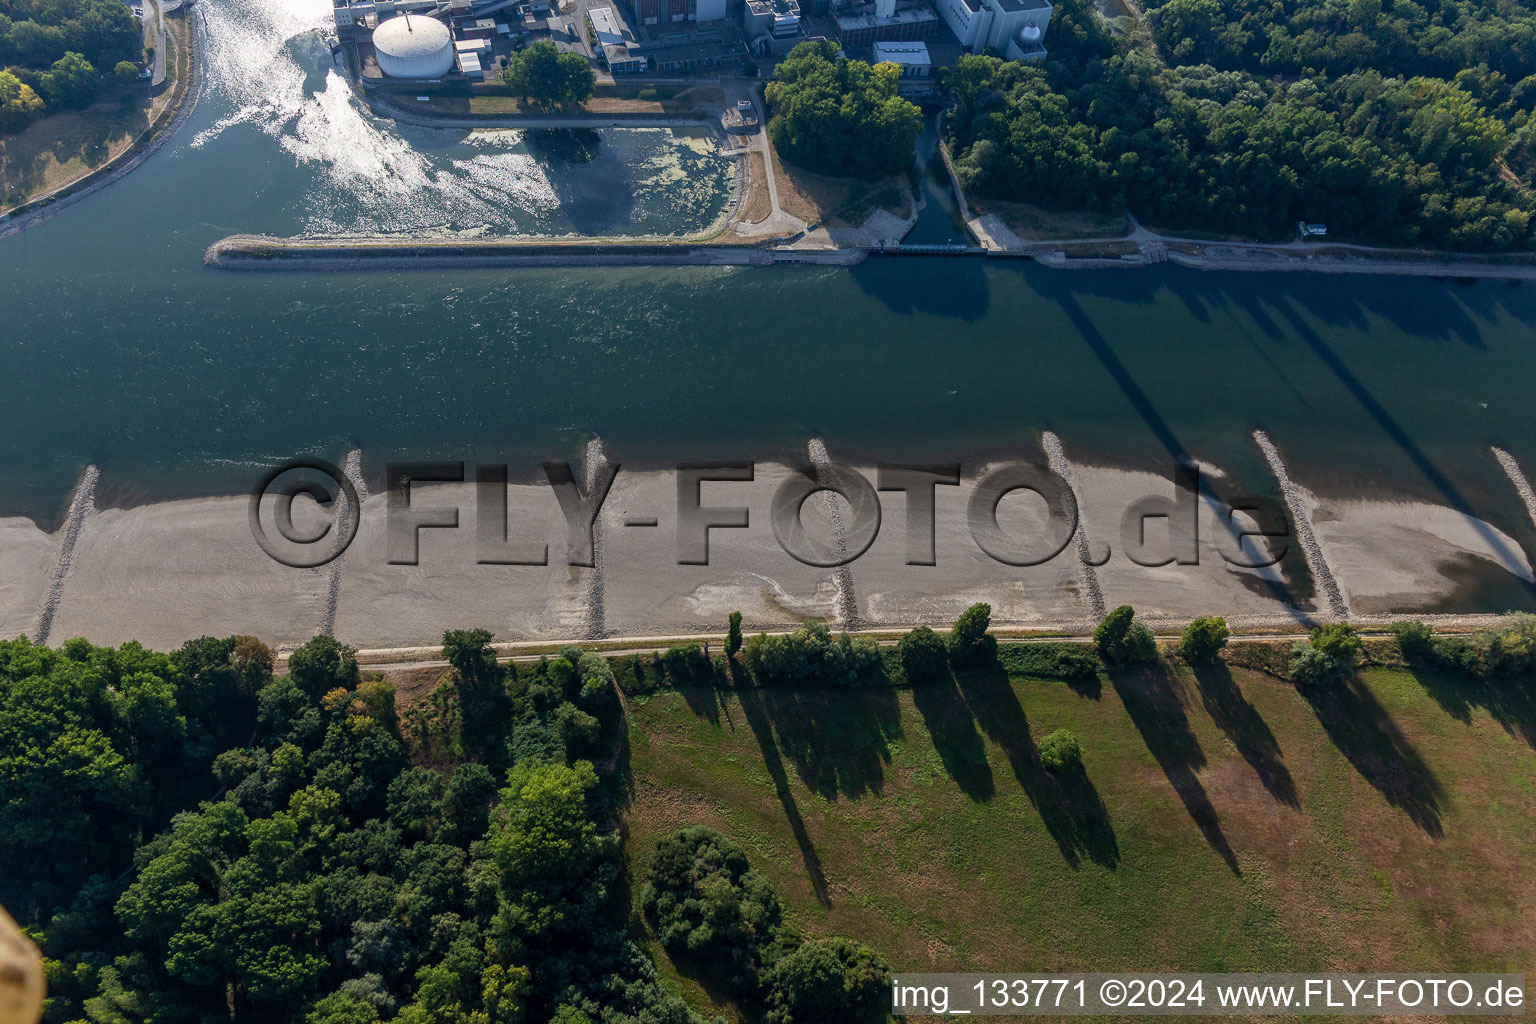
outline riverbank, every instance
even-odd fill
[[[389,563],[386,495],[361,489],[360,529],[341,559],[316,569],[291,569],[265,556],[250,535],[247,495],[195,498],[116,508],[95,503],[95,476],[77,487],[70,517],[52,534],[21,518],[0,519],[0,634],[86,638],[111,645],[135,639],[155,647],[175,647],[192,636],[250,632],[277,646],[298,644],[327,626],[344,642],[367,648],[432,647],[447,627],[484,626],[504,642],[612,641],[641,646],[670,637],[719,633],[731,611],[742,611],[748,630],[789,629],[808,619],[877,632],[946,625],[974,601],[989,602],[999,630],[1085,635],[1106,608],[1129,602],[1155,627],[1174,630],[1198,615],[1223,614],[1236,629],[1296,632],[1339,616],[1319,596],[1308,565],[1291,543],[1273,567],[1250,569],[1233,563],[1265,551],[1234,538],[1221,506],[1201,501],[1196,564],[1149,565],[1171,545],[1165,530],[1149,524],[1146,551],[1131,559],[1121,527],[1127,511],[1150,496],[1177,499],[1172,481],[1151,473],[1065,461],[1080,510],[1082,543],[1033,566],[1008,566],[981,552],[967,523],[970,494],[986,466],[969,467],[960,486],[936,488],[934,565],[909,565],[903,501],[885,497],[887,522],[865,554],[840,569],[806,565],[785,552],[770,525],[774,496],[792,470],[782,462],[759,462],[751,481],[708,484],[705,504],[747,508],[749,528],[711,530],[707,565],[681,564],[675,471],[624,468],[614,481],[595,530],[595,568],[566,565],[566,526],[548,483],[515,483],[507,489],[511,541],[547,545],[549,565],[483,564],[474,483],[423,485],[412,502],[459,509],[459,528],[421,531],[419,565]],[[1302,515],[1310,520],[1319,556],[1345,598],[1350,621],[1379,625],[1407,615],[1448,626],[1476,625],[1511,607],[1507,596],[1533,584],[1532,564],[1515,540],[1485,520],[1431,503],[1319,495],[1292,481]],[[836,502],[807,502],[801,516],[810,544],[836,544],[850,529]],[[1044,539],[1050,525],[1021,499],[1001,507],[1000,526],[1013,537]],[[365,452],[350,472],[381,469]],[[1058,441],[1060,459],[1071,459],[1071,437]],[[1212,465],[1204,475],[1219,482],[1225,474]],[[1084,549],[1095,562],[1085,581]]]
[[[177,34],[176,75],[169,102],[155,114],[150,124],[125,147],[98,166],[0,214],[0,238],[16,233],[111,185],[138,167],[174,136],[195,109],[202,84],[202,74],[195,44],[196,29],[192,21],[193,12],[185,7],[180,20],[186,31]]]

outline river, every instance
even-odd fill
[[[85,463],[103,468],[101,502],[133,503],[165,495],[248,488],[256,467],[306,451],[332,457],[361,445],[373,470],[389,457],[573,454],[595,432],[617,460],[663,462],[707,454],[760,458],[822,435],[836,457],[975,460],[1003,450],[1039,455],[1039,431],[1054,429],[1074,460],[1166,470],[1181,453],[1219,466],[1237,486],[1272,494],[1274,485],[1249,433],[1267,428],[1298,479],[1321,492],[1424,499],[1473,511],[1536,551],[1532,527],[1486,446],[1499,443],[1535,471],[1536,290],[1529,285],[1321,275],[1207,273],[1168,267],[1118,272],[1069,272],[964,259],[874,259],[854,268],[773,267],[232,274],[204,268],[202,250],[223,234],[396,231],[614,234],[702,230],[728,202],[731,167],[699,139],[663,130],[602,130],[586,159],[522,134],[402,129],[369,116],[350,93],[313,30],[327,18],[324,0],[205,0],[207,85],[195,113],[163,150],[113,186],[0,244],[0,509],[53,522]]]

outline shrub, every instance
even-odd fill
[[[965,610],[957,619],[948,639],[950,655],[957,665],[972,665],[986,660],[995,650],[995,640],[989,633],[991,606],[986,603],[976,603]]]
[[[926,626],[919,626],[903,636],[898,645],[902,668],[909,682],[918,685],[946,677],[948,670],[948,653],[943,638]]]
[[[1362,647],[1362,643],[1355,629],[1347,623],[1330,623],[1314,628],[1311,633],[1310,645],[1332,657],[1352,664]]]
[[[765,685],[801,682],[823,682],[849,685],[857,683],[864,672],[880,664],[880,650],[872,638],[851,636],[845,632],[834,638],[825,623],[811,622],[786,635],[774,636],[759,634],[749,639],[744,648],[748,666],[759,683]]]
[[[884,1015],[890,978],[889,970],[872,951],[857,942],[835,937],[822,940],[808,941],[780,959],[766,973],[769,1011],[764,1019],[770,1024],[842,1024],[846,1022],[879,1019]]]
[[[1399,651],[1405,661],[1412,663],[1425,661],[1433,654],[1434,646],[1433,634],[1429,626],[1420,621],[1397,621],[1390,628],[1396,639]]]
[[[1511,675],[1526,675],[1536,671],[1536,616],[1521,613],[1508,616],[1493,628],[1480,630],[1470,636],[1445,637],[1432,641],[1431,654],[1425,659],[1434,666],[1464,673],[1477,678]]]
[[[998,647],[997,656],[999,662],[1010,674],[1059,679],[1074,682],[1093,678],[1099,670],[1100,662],[1095,650],[1087,644],[1076,642],[1007,643]]]
[[[1075,770],[1080,767],[1083,751],[1078,736],[1063,727],[1052,732],[1041,741],[1039,749],[1041,763],[1047,770],[1057,773],[1062,773]]]
[[[1289,671],[1295,682],[1302,685],[1330,685],[1341,681],[1353,671],[1353,662],[1332,655],[1311,644],[1297,641],[1293,646]]]
[[[715,830],[706,826],[688,826],[661,839],[641,894],[642,910],[669,952],[699,959],[705,966],[716,970],[738,990],[749,991],[758,987],[761,949],[773,940],[781,923],[781,907],[768,881],[751,869],[745,851]]]
[[[1190,664],[1208,664],[1216,660],[1219,651],[1227,644],[1230,633],[1225,619],[1220,617],[1200,617],[1191,622],[1181,636],[1179,644],[1179,655]]]
[[[1114,668],[1154,662],[1157,656],[1155,639],[1150,629],[1143,624],[1134,620],[1134,609],[1128,605],[1122,605],[1109,613],[1094,632],[1094,640],[1103,661]]]
[[[712,682],[709,664],[705,658],[701,647],[697,644],[682,644],[671,647],[661,656],[662,668],[668,683],[673,686],[704,685]]]

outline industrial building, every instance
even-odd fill
[[[713,70],[717,71],[739,67],[746,55],[745,48],[734,35],[721,32],[697,32],[672,36],[663,36],[641,45],[640,52],[650,60],[658,74],[679,74]]]
[[[390,78],[427,80],[440,78],[455,67],[455,48],[449,29],[434,18],[406,13],[382,22],[374,31],[372,41],[380,70]]]
[[[646,26],[652,26],[693,21],[705,22],[722,20],[727,17],[726,0],[632,0],[636,23]]]
[[[797,0],[746,0],[743,11],[743,26],[748,38],[769,37],[775,39],[792,38],[801,34],[801,9]]]
[[[600,51],[611,73],[615,75],[640,74],[647,70],[648,62],[646,57],[634,52],[635,41],[626,32],[614,9],[606,7],[587,8],[587,16]]]
[[[1041,59],[1045,54],[1043,38],[1051,17],[1052,7],[1049,0],[936,0],[938,11],[962,45],[976,53],[989,49],[997,50],[1014,60]]]
[[[849,3],[838,6],[834,21],[838,43],[846,51],[864,48],[878,42],[916,42],[934,38],[939,31],[940,21],[932,6],[923,0],[898,4],[897,0],[875,0],[874,3]]]

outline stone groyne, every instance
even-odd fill
[[[479,239],[291,238],[236,234],[217,241],[203,255],[206,266],[230,270],[305,270],[493,267],[520,266],[759,266],[779,262],[855,263],[865,257],[860,250],[793,251],[771,249],[761,244],[709,244],[684,240],[675,241]]]
[[[1107,607],[1091,552],[1086,526],[1081,514],[1081,503],[1078,499],[1076,482],[1059,437],[1053,431],[1043,431],[1042,444],[1051,470],[1068,483],[1077,523],[1074,536],[1079,582],[1095,624],[1107,615]]]
[[[1326,598],[1328,615],[1335,619],[1347,619],[1350,613],[1342,591],[1325,559],[1312,527],[1310,511],[1299,489],[1290,478],[1277,447],[1264,430],[1255,430],[1252,435],[1270,467],[1290,514],[1297,541],[1301,547],[1305,562],[1319,592]]]
[[[834,468],[824,441],[819,437],[812,437],[807,443],[807,452],[817,481],[827,488],[824,493],[825,507],[832,524],[838,556],[846,561],[835,567],[835,583],[838,594],[838,613],[843,629],[852,630],[863,628],[858,606],[852,571],[849,565],[846,527],[833,490],[834,481]]]
[[[71,497],[60,532],[60,545],[57,563],[33,638],[33,644],[42,645],[48,642],[54,620],[70,570],[75,547],[87,517],[94,511],[94,500],[100,473],[96,465],[87,465]]]
[[[1536,524],[1536,493],[1522,469],[1512,454],[1495,445],[1491,450],[1518,493],[1533,523]]]

